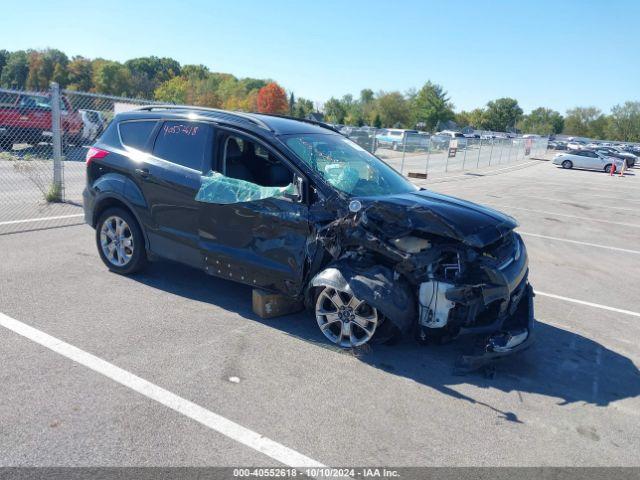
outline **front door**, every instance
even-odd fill
[[[273,290],[295,295],[302,291],[307,256],[306,251],[309,235],[308,208],[302,195],[304,189],[300,173],[279,154],[255,138],[234,132],[220,130],[216,136],[215,159],[213,166],[217,176],[204,179],[199,218],[200,242],[205,258],[205,269],[210,274],[269,290]]]

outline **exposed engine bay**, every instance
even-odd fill
[[[518,225],[512,218],[493,210],[461,200],[424,191],[383,198],[362,198],[351,202],[350,212],[320,229],[316,237],[331,257],[328,267],[313,276],[310,287],[328,287],[351,293],[380,312],[399,334],[414,334],[418,341],[442,343],[464,335],[476,335],[483,340],[481,351],[460,359],[460,367],[474,369],[492,359],[513,353],[529,346],[533,340],[533,291],[528,282],[528,260],[525,246],[518,234],[512,230]]]

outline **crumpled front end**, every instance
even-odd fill
[[[514,220],[495,211],[461,201],[451,201],[438,195],[432,204],[410,202],[404,198],[389,205],[380,202],[364,203],[362,210],[335,221],[322,232],[320,237],[325,247],[334,257],[333,275],[381,312],[403,332],[413,330],[418,338],[425,342],[444,342],[463,335],[476,335],[481,341],[481,350],[460,360],[469,368],[476,368],[486,361],[525,349],[534,341],[533,291],[528,281],[528,260],[526,248],[520,236],[512,230],[516,225]],[[321,271],[312,281],[312,285],[327,284]],[[464,225],[450,221],[455,216],[465,221]],[[478,217],[477,228],[472,225],[473,217]]]

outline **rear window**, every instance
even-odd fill
[[[203,164],[209,136],[209,125],[195,122],[186,122],[170,121],[164,123],[156,139],[153,152],[155,156],[179,165],[193,169],[193,170],[202,171]]]
[[[119,129],[121,140],[123,145],[143,151],[147,151],[146,145],[151,134],[156,124],[156,121],[132,121],[128,122],[123,122],[119,124]]]

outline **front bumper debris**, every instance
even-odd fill
[[[513,313],[507,317],[499,330],[481,338],[482,341],[476,344],[473,351],[460,357],[456,363],[456,373],[464,373],[476,370],[486,366],[496,360],[524,350],[530,347],[535,342],[535,323],[533,303],[534,292],[531,286],[527,283],[523,295]]]

